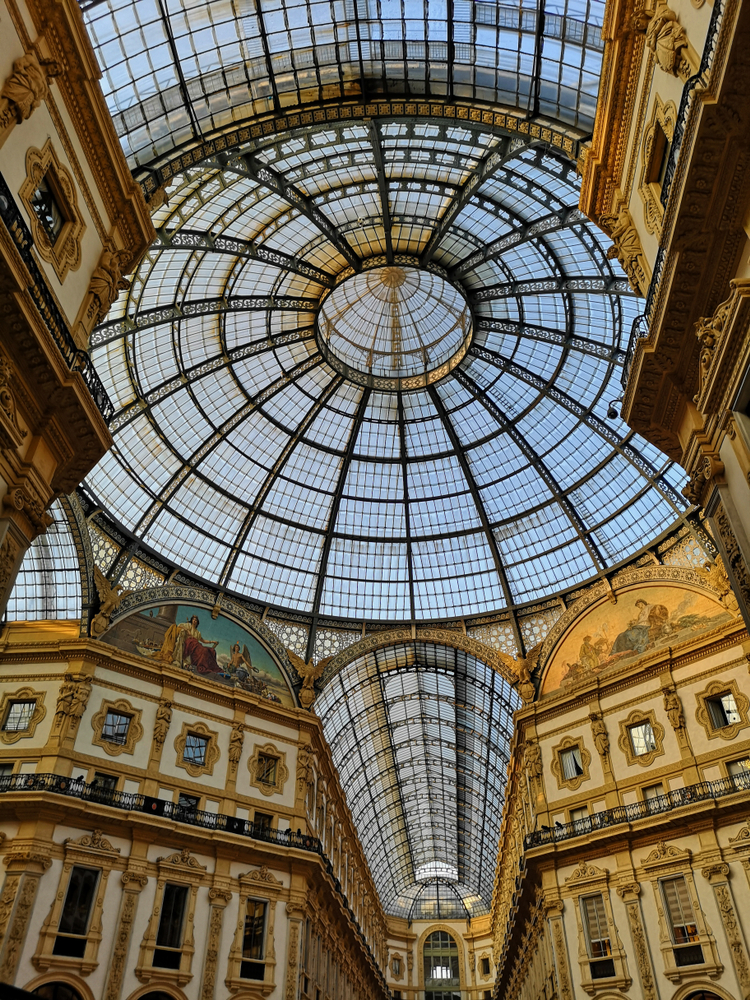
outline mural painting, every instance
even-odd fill
[[[221,682],[240,687],[265,699],[291,707],[296,703],[280,669],[269,652],[247,628],[220,614],[213,620],[208,609],[187,605],[171,604],[136,611],[119,622],[102,637],[104,641],[126,652],[139,654]]]
[[[733,616],[727,609],[707,595],[677,587],[656,585],[619,593],[616,606],[607,600],[583,614],[562,639],[554,651],[546,671],[541,693],[545,694],[606,671],[610,667],[626,665],[660,648],[674,645],[731,620]]]

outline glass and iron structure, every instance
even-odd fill
[[[518,625],[518,611],[603,577],[686,519],[681,472],[609,412],[618,395],[628,333],[641,309],[603,234],[580,213],[576,162],[593,123],[601,61],[602,1],[568,0],[513,4],[458,0],[231,3],[225,0],[80,0],[116,131],[151,209],[158,236],[118,301],[91,337],[90,354],[114,404],[113,447],[81,487],[85,548],[111,581],[135,587],[195,581],[291,621],[306,634],[298,651],[307,660],[325,655],[315,636],[325,628],[375,629],[396,623],[450,623],[484,639],[482,617],[508,613],[508,652],[524,653],[540,639]],[[409,919],[461,919],[488,912],[516,693],[503,676],[472,654],[414,638],[358,657],[325,681],[316,703],[385,908]],[[59,527],[27,555],[10,617],[68,616],[88,605],[85,583],[71,583],[67,605],[50,582],[50,560],[74,577],[73,505],[61,501]],[[436,941],[433,996],[448,997],[460,989],[446,942]],[[140,577],[126,576],[141,557]]]
[[[467,919],[489,912],[514,710],[521,705],[516,691],[500,673],[470,653],[437,643],[416,641],[393,644],[356,658],[329,679],[315,703],[385,911],[410,920]]]

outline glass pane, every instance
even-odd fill
[[[183,922],[188,893],[188,887],[167,883],[164,890],[157,942],[158,948],[168,948],[177,949],[181,947]]]
[[[83,935],[87,933],[89,920],[100,873],[99,871],[75,866],[72,870],[59,925],[59,931],[64,934]]]
[[[24,731],[28,729],[35,710],[36,701],[13,701],[10,704],[3,728],[6,731]]]
[[[102,730],[102,738],[107,741],[115,744],[122,745],[126,743],[128,734],[131,717],[110,710],[107,713]]]
[[[264,958],[264,937],[266,906],[265,902],[253,900],[248,900],[243,939],[243,958],[247,960],[259,960]]]

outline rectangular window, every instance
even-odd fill
[[[664,799],[664,785],[660,782],[643,788],[643,799],[649,813],[657,813],[668,807],[668,803]]]
[[[584,773],[582,763],[580,748],[576,746],[560,751],[559,756],[562,772],[565,779],[572,779]]]
[[[185,762],[201,766],[205,765],[208,742],[208,738],[194,733],[189,732],[186,737],[183,758]]]
[[[194,817],[199,807],[200,801],[198,797],[186,793],[180,792],[178,794],[177,811],[181,816]]]
[[[277,781],[277,774],[279,758],[260,753],[258,756],[257,773],[257,780],[264,784],[275,785]]]
[[[117,745],[124,745],[127,740],[131,717],[108,709],[102,728],[101,739]]]
[[[686,880],[683,876],[678,876],[662,880],[660,884],[673,942],[675,944],[674,955],[677,967],[703,963],[702,947],[695,944],[700,939]]]
[[[3,730],[9,732],[19,732],[28,730],[35,710],[36,704],[36,700],[26,700],[22,701],[11,701],[3,725]]]
[[[242,957],[240,977],[248,979],[257,980],[263,980],[265,974],[264,957],[265,931],[267,903],[263,901],[248,900],[244,927]]]
[[[652,727],[650,722],[646,721],[629,727],[628,731],[634,755],[639,756],[648,754],[656,749],[656,742]]]
[[[41,179],[37,189],[32,196],[31,203],[33,209],[45,231],[52,245],[54,246],[66,220],[61,208],[59,201],[50,182],[50,176],[49,172]]]
[[[577,830],[581,832],[589,828],[589,815],[587,807],[580,807],[582,808],[570,809],[570,822],[575,824]]]
[[[597,980],[611,977],[615,975],[614,961],[610,958],[611,945],[605,908],[602,894],[581,897],[580,903],[588,953],[590,960],[589,967],[592,980]]]
[[[736,787],[746,789],[750,788],[750,759],[746,758],[733,761],[727,763],[727,771],[730,778],[732,778]]]
[[[490,959],[487,957],[483,957],[481,960],[481,974],[484,976],[489,976],[490,972]]]
[[[189,888],[186,886],[167,883],[164,889],[159,926],[153,960],[154,966],[170,969],[179,969],[180,965],[184,918]]]
[[[59,923],[57,936],[53,948],[53,954],[67,957],[84,958],[89,923],[101,871],[77,866],[73,866],[71,873]]]
[[[253,822],[256,832],[267,833],[271,830],[271,827],[273,816],[271,815],[256,811],[254,814]]]
[[[735,723],[741,722],[741,717],[738,711],[733,693],[727,692],[722,694],[706,699],[706,703],[708,708],[713,728],[718,729],[724,728]]]
[[[95,772],[91,787],[99,791],[107,793],[111,793],[117,790],[118,779],[116,776],[107,774],[102,772]]]
[[[656,122],[647,179],[649,183],[655,184],[661,189],[665,178],[670,148],[670,143],[661,125]]]
[[[14,767],[14,763],[8,762],[0,763],[0,778],[9,778],[13,773]]]

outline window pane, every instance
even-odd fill
[[[644,755],[656,749],[656,742],[650,722],[644,722],[630,727],[629,731],[634,754],[637,755]]]
[[[107,713],[102,730],[102,739],[120,745],[124,745],[127,739],[131,717],[127,715],[123,715],[109,710]]]
[[[182,931],[185,907],[187,899],[188,887],[168,883],[165,887],[163,896],[162,909],[157,939],[157,946],[161,948],[180,948],[182,943]]]
[[[668,915],[671,925],[674,942],[678,944],[698,940],[698,934],[687,886],[685,879],[682,876],[663,880],[661,884]]]
[[[611,949],[605,910],[602,895],[598,894],[594,896],[584,897],[581,902],[590,957],[598,958],[611,954]]]
[[[64,934],[83,935],[87,933],[90,914],[100,874],[100,871],[75,866],[72,870],[59,925],[59,931]]]
[[[24,731],[28,729],[34,712],[36,703],[33,699],[29,701],[14,701],[10,703],[8,713],[3,727],[5,731],[9,731],[13,732]]]
[[[258,758],[257,780],[263,783],[271,784],[275,784],[277,779],[277,774],[278,758],[260,754]]]
[[[264,956],[264,936],[266,903],[254,900],[248,900],[243,940],[243,958],[247,960],[261,960]]]
[[[203,766],[205,763],[208,739],[193,733],[188,733],[183,754],[183,759],[187,762]]]
[[[573,747],[560,752],[560,759],[564,777],[570,779],[583,774],[582,762],[579,747]]]

